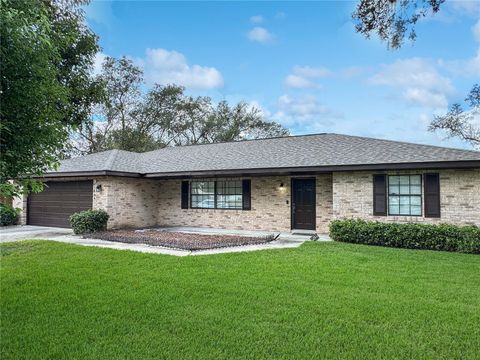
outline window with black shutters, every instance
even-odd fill
[[[194,180],[190,182],[190,207],[196,209],[225,209],[250,210],[250,180],[246,179],[208,180]],[[248,187],[244,186],[248,183]]]
[[[389,215],[405,215],[422,216],[422,204],[421,175],[393,175],[388,177],[388,211]]]

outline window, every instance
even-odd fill
[[[191,181],[191,208],[215,208],[215,181]]]
[[[221,181],[191,181],[191,208],[220,209],[243,209],[243,193],[242,180],[223,180]]]
[[[217,181],[216,204],[216,208],[227,209],[242,209],[242,181],[238,180],[239,181]]]
[[[397,176],[388,176],[388,210],[389,215],[411,215],[418,216],[422,215],[422,202],[421,195],[422,197],[421,182],[421,175],[401,175]]]

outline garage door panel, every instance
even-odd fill
[[[28,223],[32,225],[65,227],[70,227],[69,219],[70,215],[76,212],[92,208],[93,198],[93,181],[76,181],[74,182],[47,182],[43,192],[30,195],[28,201]]]

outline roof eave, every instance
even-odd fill
[[[178,178],[189,177],[241,175],[242,176],[282,175],[308,174],[350,171],[365,171],[369,170],[373,171],[396,170],[434,169],[451,169],[474,168],[480,168],[480,160],[467,160],[463,161],[420,162],[410,163],[365,164],[303,167],[273,168],[241,169],[217,170],[188,171],[182,172],[167,172],[147,173],[144,177],[151,178]]]
[[[80,171],[58,172],[50,172],[46,173],[42,176],[37,176],[34,178],[49,178],[70,177],[81,177],[104,176],[110,176],[133,177],[142,177],[142,174],[138,173],[130,172],[115,171],[105,170],[97,170],[93,171]]]

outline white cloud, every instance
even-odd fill
[[[480,77],[480,21],[479,19],[472,28],[472,33],[476,41],[479,42],[479,46],[477,48],[476,53],[472,58],[466,59],[450,60],[448,61],[440,60],[439,63],[440,66],[456,74],[468,77]]]
[[[294,88],[312,88],[316,86],[313,82],[303,77],[297,75],[291,74],[287,76],[285,80],[285,84],[289,87]]]
[[[331,71],[324,67],[297,66],[294,66],[293,73],[287,76],[285,80],[286,86],[293,88],[311,88],[318,86],[312,81],[310,79],[325,77],[331,75]]]
[[[248,38],[252,41],[263,43],[267,43],[272,41],[274,39],[274,35],[264,28],[262,27],[255,27],[247,34]]]
[[[172,83],[190,88],[201,89],[210,89],[222,87],[224,83],[222,75],[216,68],[212,67],[197,65],[189,65],[184,55],[176,51],[171,51],[159,48],[153,49],[146,49],[146,57],[143,59],[138,59],[138,63],[143,67],[147,83],[171,84]]]
[[[294,66],[293,73],[297,75],[309,78],[316,78],[325,77],[331,75],[331,71],[324,67],[296,66]]]
[[[474,36],[476,40],[476,41],[480,42],[480,21],[479,19],[473,27],[472,26],[472,31]],[[479,3],[480,5],[480,2]]]
[[[250,18],[250,22],[253,23],[262,23],[264,20],[263,16],[259,15],[254,15],[256,16],[251,16]]]
[[[448,101],[447,97],[455,90],[450,80],[439,73],[433,63],[427,60],[419,58],[412,58],[410,59],[398,60],[391,64],[387,65],[383,65],[382,69],[369,79],[369,82],[374,85],[384,85],[400,89],[403,99],[411,103],[433,108],[444,107],[448,106]]]
[[[342,115],[334,113],[330,108],[320,103],[316,97],[310,95],[299,97],[292,97],[286,94],[279,97],[277,101],[277,111],[273,116],[274,119],[286,126],[296,126],[296,125],[312,127],[316,129],[323,126],[331,125],[334,118],[341,118]]]
[[[453,9],[459,12],[469,15],[478,17],[480,13],[480,1],[476,0],[454,0],[456,1],[451,1],[449,4],[451,5]]]

